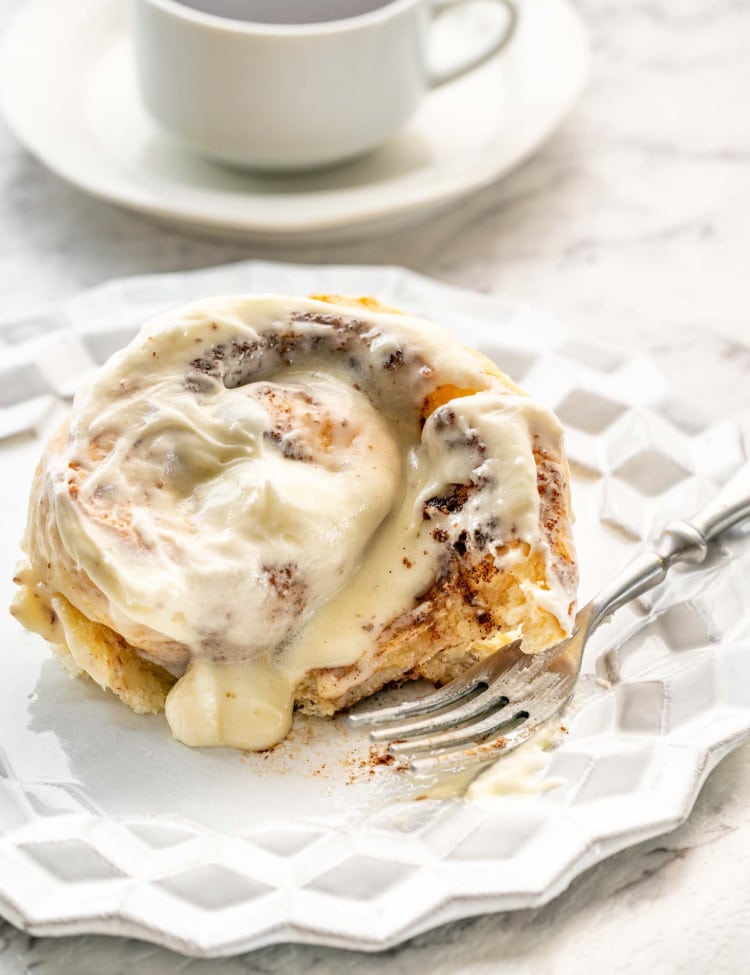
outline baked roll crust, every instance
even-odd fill
[[[391,683],[422,677],[442,684],[520,635],[531,653],[564,637],[572,624],[577,576],[571,526],[568,470],[559,423],[549,411],[535,404],[489,361],[431,323],[396,312],[369,298],[252,296],[202,301],[153,321],[76,396],[72,416],[48,443],[34,478],[14,612],[26,627],[44,635],[73,674],[90,677],[138,713],[165,711],[174,735],[188,744],[266,748],[285,737],[295,707],[328,716]]]

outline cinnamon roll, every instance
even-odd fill
[[[391,683],[422,677],[442,683],[522,634],[524,649],[534,652],[562,638],[571,629],[576,583],[567,468],[560,425],[552,413],[535,403],[492,363],[431,323],[385,308],[370,298],[259,296],[206,299],[152,321],[76,395],[70,418],[47,445],[34,479],[13,612],[26,626],[48,638],[72,673],[88,676],[140,713],[164,710],[174,736],[187,744],[263,749],[286,737],[295,707],[328,716]]]

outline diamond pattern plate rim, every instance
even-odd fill
[[[595,703],[601,714],[592,725],[586,702],[574,715],[570,735],[555,755],[588,755],[590,767],[624,749],[635,772],[632,786],[616,800],[627,809],[623,820],[600,811],[613,797],[592,786],[593,798],[576,805],[574,790],[561,806],[537,797],[517,800],[523,810],[533,809],[542,825],[503,860],[505,871],[497,871],[498,860],[451,857],[463,842],[481,848],[493,825],[508,818],[509,810],[446,800],[412,845],[375,824],[352,826],[339,853],[328,859],[337,842],[318,822],[286,823],[289,834],[312,834],[312,842],[292,841],[289,853],[262,844],[259,835],[232,839],[228,854],[215,854],[217,835],[186,822],[169,822],[151,844],[124,820],[103,818],[64,783],[17,782],[9,759],[0,759],[0,914],[34,935],[101,933],[134,936],[194,956],[225,956],[285,940],[377,952],[445,922],[481,913],[538,906],[557,896],[582,871],[622,848],[672,829],[685,820],[709,772],[750,732],[750,694],[737,696],[738,673],[750,687],[750,630],[729,630],[725,618],[738,583],[750,577],[748,553],[730,561],[721,563],[704,584],[686,578],[677,588],[689,602],[705,598],[710,586],[724,590],[713,600],[718,615],[677,654],[669,651],[681,622],[662,623],[681,601],[665,592],[624,618],[609,636],[608,671],[635,694],[648,683],[650,700],[678,698],[691,666],[711,668],[715,696],[693,720],[680,719],[656,732],[617,730],[616,690],[602,690]],[[144,276],[107,283],[51,308],[0,325],[0,345],[13,350],[13,361],[34,368],[33,410],[21,399],[0,405],[0,437],[38,429],[40,395],[54,404],[69,397],[77,381],[150,316],[177,303],[211,293],[250,290],[366,292],[442,322],[503,361],[515,355],[516,379],[551,405],[567,404],[571,461],[596,482],[597,518],[633,539],[643,539],[663,510],[701,497],[745,455],[743,429],[731,420],[708,428],[678,429],[660,407],[668,391],[649,360],[573,340],[562,326],[538,311],[442,284],[401,268],[291,265],[247,262],[181,274]],[[225,905],[192,904],[154,886],[160,874],[170,879],[203,868],[230,871],[239,877]],[[313,882],[339,863],[345,878],[353,856],[377,861],[383,866],[382,890],[368,899],[343,891],[347,917],[329,909],[343,899]],[[90,877],[84,882],[49,873],[55,857],[35,861],[28,851],[57,842],[79,842],[89,849]],[[280,882],[264,889],[263,870],[251,876],[242,865],[243,848],[249,861],[260,849],[268,864],[290,863]],[[72,809],[46,819],[21,788],[38,795],[50,789],[64,792]],[[446,840],[429,842],[424,838],[435,825],[447,824]],[[665,426],[679,444],[678,459],[665,451]],[[634,663],[651,640],[662,654]],[[640,439],[636,450],[622,431],[629,422]],[[544,827],[553,828],[564,839],[551,847]],[[587,666],[593,677],[593,656],[604,647],[596,643]],[[663,472],[648,470],[666,456]],[[671,664],[661,668],[665,648]],[[21,807],[27,820],[13,819]]]

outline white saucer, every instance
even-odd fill
[[[300,176],[261,176],[220,167],[189,153],[154,126],[141,106],[135,82],[126,5],[122,0],[29,0],[11,24],[0,59],[0,86],[6,118],[24,145],[58,175],[95,196],[170,221],[261,237],[336,236],[356,230],[389,231],[416,221],[496,179],[535,150],[563,119],[582,89],[588,70],[588,42],[580,19],[567,0],[524,0],[517,35],[507,51],[467,76],[432,92],[406,128],[389,144],[368,157],[331,170]],[[476,31],[482,25],[479,7],[466,27]]]

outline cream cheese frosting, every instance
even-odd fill
[[[45,502],[30,512],[25,548],[36,567],[36,591],[60,592],[76,606],[82,579],[95,590],[93,613],[143,654],[178,678],[167,699],[166,715],[174,736],[189,744],[264,748],[284,738],[291,724],[295,688],[304,675],[321,668],[342,668],[365,658],[392,621],[408,613],[443,570],[446,546],[482,538],[497,567],[511,564],[521,551],[539,553],[547,569],[542,583],[527,586],[526,598],[554,616],[564,631],[570,626],[574,593],[542,527],[537,453],[562,457],[561,429],[554,415],[525,396],[485,358],[465,348],[448,332],[411,316],[343,307],[310,299],[269,296],[242,296],[202,301],[152,321],[77,394],[64,442],[43,461],[39,491]],[[63,551],[68,572],[57,569]]]

